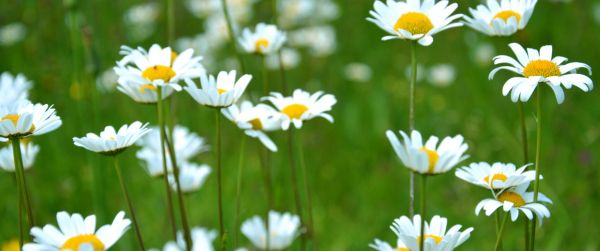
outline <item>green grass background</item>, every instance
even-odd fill
[[[311,91],[324,90],[337,96],[338,102],[331,114],[337,119],[333,125],[321,119],[307,122],[301,132],[313,197],[316,231],[321,250],[368,250],[367,246],[375,237],[395,242],[389,227],[393,219],[407,213],[408,173],[395,156],[384,134],[387,129],[407,129],[408,84],[403,71],[409,63],[409,44],[404,41],[379,41],[384,32],[365,20],[372,5],[372,0],[339,1],[341,17],[333,23],[337,31],[337,52],[329,57],[305,60],[288,74],[290,85]],[[125,38],[122,15],[128,7],[141,1],[82,1],[70,10],[58,0],[0,1],[0,25],[20,20],[28,27],[28,34],[24,42],[10,47],[0,47],[0,70],[15,73],[21,72],[34,81],[31,100],[54,105],[64,122],[59,130],[33,139],[42,147],[34,168],[27,175],[38,225],[55,222],[55,212],[65,210],[86,215],[95,213],[93,173],[101,174],[106,182],[100,188],[105,194],[106,216],[100,216],[99,223],[107,223],[118,210],[126,210],[110,160],[88,153],[72,144],[72,137],[100,131],[105,125],[119,126],[136,120],[155,123],[155,109],[151,106],[138,105],[121,93],[97,93],[94,88],[94,74],[111,67],[118,58],[118,47],[123,44],[147,47],[153,43],[166,44],[165,14],[161,15],[157,32],[143,43],[133,44]],[[422,64],[451,63],[457,68],[457,80],[447,88],[434,87],[423,81],[418,84],[416,124],[421,133],[441,136],[463,134],[469,144],[469,159],[462,164],[478,161],[522,163],[517,106],[501,95],[502,84],[510,74],[499,74],[495,81],[487,81],[487,75],[493,66],[480,66],[473,61],[474,45],[480,42],[493,42],[498,54],[510,54],[508,42],[518,39],[526,46],[537,48],[546,44],[553,44],[555,53],[600,70],[600,29],[592,17],[593,0],[558,3],[541,0],[526,30],[513,38],[490,38],[466,28],[453,29],[436,35],[433,46],[419,48],[418,57]],[[600,207],[598,163],[600,128],[597,89],[588,94],[575,89],[567,91],[565,104],[557,105],[549,91],[545,89],[542,171],[545,178],[540,189],[555,202],[550,207],[552,215],[538,232],[537,250],[600,250],[598,219]],[[486,191],[462,182],[452,172],[429,179],[429,213],[449,217],[449,223],[475,227],[474,233],[460,250],[491,250],[495,240],[493,217],[474,216],[474,206],[489,195]],[[160,248],[169,237],[164,210],[164,193],[161,181],[152,179],[141,168],[133,149],[120,156],[148,246]],[[256,141],[247,139],[241,216],[246,218],[264,211],[265,203]],[[236,171],[242,134],[233,124],[224,123],[224,169],[226,222],[232,239]],[[185,92],[176,95],[176,121],[192,129],[214,145],[214,111],[197,105]],[[216,182],[214,172],[201,190],[187,198],[189,215],[192,224],[217,229]],[[274,138],[281,151],[272,155],[277,210],[294,210],[288,174],[285,133],[277,133]],[[0,176],[0,241],[16,238],[16,187],[11,174],[3,172]],[[184,5],[176,0],[176,35],[190,36],[201,31],[201,23],[184,9]],[[372,66],[373,78],[367,83],[348,82],[343,75],[343,67],[350,62],[363,62]],[[522,220],[507,226],[504,250],[522,250]],[[258,94],[261,81],[260,60],[246,55],[247,72],[254,75],[251,91]],[[534,102],[528,102],[526,108],[530,146],[535,142]],[[256,7],[255,22],[271,19],[270,1],[261,1]],[[131,229],[113,250],[133,250],[133,236]],[[72,34],[68,21],[70,17],[81,17],[82,28]],[[214,151],[198,155],[197,161],[214,165]],[[273,89],[279,89],[278,72],[269,72]],[[478,2],[459,1],[462,14]],[[81,53],[73,53],[72,41]],[[249,242],[242,238],[240,244],[250,246]]]

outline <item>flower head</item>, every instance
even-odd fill
[[[460,231],[461,225],[455,225],[446,231],[447,219],[436,215],[429,222],[425,222],[424,237],[421,236],[421,219],[420,215],[415,215],[412,220],[405,216],[403,216],[395,220],[391,227],[392,230],[403,243],[406,244],[407,250],[419,250],[419,243],[425,238],[424,249],[430,251],[440,251],[453,250],[464,242],[470,237],[470,233],[473,231],[473,227],[463,230],[465,231]]]
[[[255,106],[249,101],[242,101],[239,107],[235,104],[222,111],[223,115],[233,122],[249,136],[254,138],[258,138],[263,144],[266,147],[273,152],[277,152],[277,147],[273,141],[269,138],[265,132],[279,130],[281,129],[281,124],[279,118],[279,114],[275,109],[270,106],[262,104],[259,104]]]
[[[36,157],[39,152],[40,147],[32,143],[27,142],[21,142],[20,144],[22,156],[23,166],[25,170],[30,169],[33,165]],[[15,171],[14,159],[13,152],[13,148],[11,144],[6,147],[0,149],[0,168],[6,171],[13,172]]]
[[[271,102],[278,111],[281,122],[281,126],[283,130],[287,130],[292,122],[296,128],[301,128],[303,124],[303,121],[310,120],[317,117],[321,117],[333,123],[333,118],[330,114],[326,113],[331,110],[333,105],[337,103],[335,96],[330,94],[325,94],[320,91],[313,94],[299,89],[296,89],[291,96],[285,97],[280,93],[273,92],[270,96],[262,98]]]
[[[282,31],[278,29],[276,25],[265,24],[260,22],[256,27],[254,32],[247,28],[244,29],[241,36],[239,40],[241,47],[248,53],[253,53],[265,55],[272,54],[280,50],[283,45],[287,39],[286,34]]]
[[[510,163],[504,163],[496,162],[491,165],[485,162],[480,162],[478,163],[472,163],[467,167],[463,167],[456,171],[455,175],[459,178],[472,184],[493,190],[501,190],[518,186],[524,183],[528,183],[535,180],[535,171],[531,170],[526,172],[526,168],[530,165],[523,166],[517,169],[515,165]]]
[[[427,46],[433,44],[433,35],[450,28],[462,26],[461,22],[453,22],[461,17],[461,14],[452,15],[459,5],[455,3],[451,4],[445,0],[436,3],[435,0],[410,0],[402,1],[388,0],[384,3],[378,0],[374,2],[373,10],[369,12],[372,17],[367,18],[367,20],[374,23],[379,27],[391,35],[383,36],[382,40],[399,39],[417,40],[420,45]]]
[[[199,89],[195,83],[190,79],[185,80],[188,85],[185,89],[197,102],[203,105],[215,108],[225,108],[230,106],[239,100],[252,78],[252,76],[247,74],[242,76],[236,81],[236,71],[234,70],[229,72],[221,71],[216,78],[214,76],[202,75],[200,78],[201,89]]]
[[[255,216],[247,220],[242,224],[241,231],[253,244],[256,248],[263,250],[281,250],[285,249],[291,245],[293,241],[299,234],[300,220],[298,216],[287,213],[280,213],[273,211],[269,211],[269,233],[267,233],[267,228],[263,220],[259,216]],[[269,238],[268,242],[269,246],[267,248],[267,238]]]
[[[388,243],[380,240],[375,238],[374,243],[368,245],[370,247],[378,251],[410,251],[402,241],[401,239],[398,239],[395,247],[393,247]]]
[[[106,250],[113,246],[129,228],[131,221],[124,218],[125,212],[119,212],[111,224],[102,226],[96,231],[96,218],[94,215],[88,216],[84,219],[80,214],[69,214],[65,212],[59,212],[57,215],[57,221],[59,228],[49,224],[42,228],[34,227],[30,230],[34,238],[34,242],[23,245],[23,251],[35,251],[39,250],[54,251],[70,250],[75,251],[81,250],[102,251]]]
[[[217,232],[216,231],[198,227],[194,227],[191,232],[192,243],[192,251],[213,251],[214,249],[212,243],[217,236]],[[171,241],[165,244],[163,251],[182,251],[186,250],[186,243],[182,232],[177,232],[177,241]]]
[[[0,106],[0,137],[8,138],[11,137],[25,137],[33,135],[41,135],[47,133],[56,129],[62,125],[62,121],[56,114],[55,109],[48,105],[38,104],[33,104],[26,100],[22,100],[15,103],[3,106]]]
[[[503,85],[503,95],[506,96],[510,91],[512,101],[516,103],[519,99],[522,103],[528,101],[532,94],[541,82],[548,85],[553,91],[559,104],[564,101],[564,92],[562,88],[570,89],[574,86],[586,92],[593,90],[593,81],[587,76],[576,73],[576,69],[585,68],[591,76],[591,68],[586,64],[575,62],[563,64],[567,59],[560,56],[552,57],[552,46],[548,45],[544,46],[539,50],[529,48],[526,50],[520,45],[516,43],[511,43],[510,46],[517,58],[501,55],[494,58],[494,65],[507,64],[496,68],[489,74],[489,79],[492,80],[496,73],[501,70],[507,70],[515,73],[521,76],[511,78]]]
[[[179,168],[179,178],[181,191],[185,193],[190,193],[199,190],[204,183],[206,179],[211,172],[211,168],[207,165],[199,165],[192,163],[182,163]],[[177,187],[175,178],[174,174],[169,174],[168,180],[173,190],[177,192]]]
[[[485,214],[489,216],[500,208],[507,213],[510,213],[511,219],[512,221],[516,221],[520,212],[522,212],[530,221],[535,213],[541,225],[543,218],[550,218],[550,212],[544,205],[539,202],[551,203],[553,202],[542,193],[538,194],[538,203],[534,201],[534,192],[525,192],[531,183],[528,182],[513,188],[505,190],[499,193],[495,194],[493,199],[485,199],[478,203],[475,210],[476,215],[478,215],[482,209],[485,210]]]
[[[124,125],[117,131],[113,126],[108,126],[98,135],[89,132],[85,137],[77,138],[73,138],[73,142],[77,146],[84,148],[88,150],[106,155],[115,155],[125,150],[150,131],[147,127],[148,124],[143,124],[137,121],[129,125]]]
[[[447,172],[460,162],[468,158],[468,155],[464,155],[468,147],[461,135],[444,138],[438,146],[439,137],[431,136],[424,144],[421,134],[417,131],[412,131],[410,138],[404,131],[398,131],[403,139],[402,143],[391,130],[387,130],[386,135],[398,157],[404,165],[413,171],[422,174],[433,175]]]
[[[502,0],[499,2],[496,0],[488,0],[486,5],[478,5],[476,9],[469,8],[472,17],[464,16],[465,24],[477,30],[490,36],[509,36],[525,28],[531,17],[535,7],[537,0]]]
[[[25,78],[21,73],[15,76],[7,72],[3,72],[0,76],[0,106],[7,105],[22,101],[27,100],[28,96],[28,92],[31,88],[32,85],[30,81]]]

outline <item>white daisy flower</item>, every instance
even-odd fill
[[[0,106],[0,137],[8,138],[11,137],[26,137],[32,135],[41,135],[52,131],[63,125],[60,117],[56,115],[55,109],[51,106],[44,104],[33,104],[27,100],[23,100],[10,104],[4,106]]]
[[[187,86],[184,89],[199,103],[206,106],[217,108],[225,108],[230,106],[239,100],[252,78],[252,76],[247,74],[243,75],[236,82],[236,71],[235,70],[228,72],[222,71],[218,74],[216,80],[213,75],[202,75],[200,78],[201,89],[199,89],[192,79],[186,79]]]
[[[546,83],[553,91],[559,104],[564,101],[564,92],[562,87],[569,89],[574,86],[586,92],[593,90],[593,84],[591,79],[587,76],[576,73],[576,69],[585,68],[591,76],[592,73],[591,68],[586,64],[575,62],[562,65],[567,59],[560,56],[552,57],[552,46],[548,45],[544,46],[539,50],[528,48],[527,51],[520,45],[516,43],[511,43],[510,46],[518,59],[503,55],[498,56],[494,58],[494,65],[505,64],[509,64],[494,69],[489,75],[490,81],[499,70],[508,70],[522,76],[510,78],[503,86],[503,95],[506,96],[510,91],[512,101],[516,103],[519,99],[522,103],[528,101],[532,94],[540,83]]]
[[[119,212],[111,224],[102,226],[96,232],[96,218],[94,215],[88,216],[84,219],[80,214],[74,214],[70,215],[64,211],[57,213],[57,221],[59,228],[49,224],[42,228],[34,227],[31,230],[31,234],[34,238],[34,242],[23,245],[23,251],[37,251],[41,250],[48,251],[60,251],[64,250],[79,251],[87,250],[94,251],[102,251],[107,250],[116,243],[129,228],[131,221],[124,218],[125,212]]]
[[[290,31],[289,42],[290,45],[296,47],[306,47],[311,55],[317,57],[322,57],[330,55],[335,51],[337,47],[336,38],[336,31],[334,27],[330,25],[320,25],[316,26],[307,27],[295,30],[291,32]]]
[[[279,113],[273,108],[263,104],[259,104],[255,106],[249,101],[242,101],[239,107],[235,104],[222,111],[223,115],[236,124],[240,129],[244,130],[245,134],[251,137],[259,139],[265,147],[274,152],[277,152],[277,147],[273,141],[269,138],[265,132],[280,130],[281,128],[281,124],[279,118]]]
[[[178,163],[183,163],[188,162],[194,157],[200,153],[208,151],[210,147],[206,144],[206,140],[197,134],[192,132],[187,128],[180,125],[176,125],[173,130],[173,135],[168,138],[172,140]],[[144,166],[151,177],[156,177],[163,175],[162,157],[160,135],[158,127],[152,127],[150,132],[140,139],[136,144],[142,147],[136,154],[136,157],[145,163]],[[165,146],[167,169],[170,173],[172,166],[169,151]]]
[[[269,233],[267,234],[267,228],[263,220],[259,216],[255,216],[247,220],[242,224],[241,231],[253,244],[256,248],[263,250],[281,250],[285,249],[291,245],[293,241],[299,234],[300,220],[298,216],[287,213],[280,213],[273,211],[269,211]],[[269,245],[267,248],[267,235],[269,236]]]
[[[374,239],[374,243],[368,245],[372,248],[379,251],[410,251],[402,241],[401,239],[398,239],[395,247],[392,247],[389,243],[382,241],[378,239]]]
[[[281,49],[282,45],[286,42],[287,38],[286,33],[278,29],[276,25],[267,24],[263,23],[258,23],[253,33],[249,28],[245,28],[242,32],[242,34],[239,39],[239,42],[242,48],[248,53],[253,53],[265,55],[273,54]]]
[[[417,130],[412,131],[410,138],[404,131],[398,131],[403,139],[402,143],[395,134],[390,130],[385,133],[394,150],[404,165],[413,171],[421,174],[434,175],[447,172],[460,162],[468,158],[468,155],[464,155],[469,146],[464,141],[463,136],[459,135],[452,137],[445,137],[438,146],[439,137],[432,136],[424,143],[421,135]]]
[[[23,100],[27,100],[28,96],[28,92],[32,86],[31,82],[22,74],[18,74],[14,76],[8,72],[3,72],[0,76],[0,106],[12,104]]]
[[[449,251],[453,250],[465,242],[469,238],[473,228],[468,228],[463,231],[460,231],[462,225],[455,225],[447,230],[447,219],[436,215],[432,218],[430,222],[425,222],[425,226],[424,233],[425,237],[424,250],[431,251]],[[420,215],[415,215],[412,220],[408,217],[404,216],[395,220],[391,227],[392,230],[402,242],[406,244],[407,250],[419,250],[419,244],[423,237],[421,237],[421,219]]]
[[[24,24],[19,22],[14,22],[16,23],[11,23],[4,26],[0,27],[0,46],[4,46],[8,47],[20,42],[26,37],[27,33],[27,28]]]
[[[33,165],[36,157],[39,152],[40,147],[32,143],[26,142],[28,143],[22,142],[20,144],[22,156],[23,166],[25,170],[30,169]],[[14,173],[15,169],[12,144],[0,149],[0,168],[6,171]]]
[[[482,209],[485,210],[485,214],[489,216],[494,213],[497,209],[501,208],[504,212],[509,213],[513,222],[517,220],[520,211],[528,218],[531,220],[535,214],[541,225],[543,218],[550,218],[550,213],[546,206],[540,203],[539,202],[552,203],[550,199],[540,192],[538,195],[538,204],[534,202],[534,192],[526,192],[526,191],[530,183],[525,183],[515,187],[494,195],[496,197],[492,199],[485,199],[478,203],[475,210],[476,215],[478,215]]]
[[[113,126],[106,126],[104,130],[98,135],[91,133],[86,134],[86,136],[80,138],[74,137],[73,141],[75,145],[84,148],[88,150],[106,155],[115,155],[125,150],[150,131],[147,127],[148,124],[143,124],[137,121],[129,125],[123,125],[117,132]]]
[[[528,183],[535,180],[535,170],[526,171],[525,169],[532,164],[525,165],[517,169],[515,165],[511,163],[504,163],[496,162],[491,165],[485,162],[480,162],[478,163],[472,163],[467,167],[463,167],[457,170],[455,174],[457,177],[472,184],[493,190],[503,190],[509,188],[518,186],[524,183]]]
[[[331,110],[333,105],[337,103],[335,96],[330,94],[325,94],[321,91],[311,94],[308,92],[298,89],[296,89],[290,97],[284,97],[281,93],[273,92],[270,96],[262,98],[271,102],[279,112],[282,130],[287,130],[292,122],[296,128],[301,128],[303,124],[303,121],[310,120],[316,117],[321,117],[333,123],[334,119],[330,114],[326,113]]]
[[[180,54],[175,53],[170,47],[162,48],[156,44],[151,46],[149,52],[142,48],[135,49],[123,46],[121,53],[125,56],[121,60],[117,62],[117,66],[113,68],[119,77],[118,82],[119,86],[119,90],[128,95],[137,101],[142,100],[149,104],[147,91],[156,92],[159,85],[164,89],[172,89],[179,92],[182,88],[179,84],[181,80],[198,77],[206,72],[200,62],[203,57],[193,57],[194,52],[192,48],[184,51]],[[135,94],[136,91],[142,94]],[[170,94],[168,91],[165,97]]]
[[[451,64],[436,64],[438,65],[431,66],[428,70],[427,79],[433,86],[440,87],[446,87],[452,84],[456,78],[456,72],[455,67]]]
[[[465,24],[489,36],[509,36],[525,28],[531,17],[535,7],[537,0],[502,0],[499,2],[496,0],[488,0],[487,5],[478,5],[476,9],[468,8],[473,17],[464,16]]]
[[[417,40],[420,45],[427,46],[433,44],[433,35],[450,28],[459,27],[464,24],[457,22],[451,23],[460,18],[461,14],[451,15],[459,5],[455,3],[451,4],[447,1],[443,0],[436,3],[435,0],[409,0],[398,2],[394,0],[387,0],[385,4],[381,1],[374,1],[374,9],[369,12],[372,17],[367,18],[367,20],[374,23],[382,29],[392,35],[382,37],[382,40],[401,39]]]
[[[181,191],[185,193],[190,193],[199,190],[204,183],[206,179],[211,172],[211,168],[207,165],[200,165],[193,163],[181,163],[179,170],[179,178]],[[177,192],[177,187],[175,178],[173,173],[168,175],[168,180],[173,190]]]
[[[191,231],[191,236],[193,244],[191,251],[215,251],[212,243],[217,236],[217,232],[213,230],[209,230],[204,228],[194,227]],[[165,244],[163,251],[186,251],[186,245],[182,231],[177,233],[177,242],[171,241]]]
[[[281,59],[278,54],[271,54],[266,57],[266,65],[268,69],[273,70],[280,70],[280,63],[284,64],[283,65],[284,69],[289,69],[296,68],[299,64],[301,60],[301,55],[299,51],[295,49],[289,48],[283,48],[281,51]]]

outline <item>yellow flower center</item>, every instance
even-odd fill
[[[153,86],[155,85],[149,84],[144,84],[139,87],[139,92],[142,93],[146,90],[157,91],[157,87]]]
[[[435,166],[439,158],[439,154],[435,151],[427,148],[426,147],[422,147],[420,150],[421,152],[425,152],[428,156],[429,164],[428,173],[432,173],[434,172]]]
[[[521,19],[521,15],[518,13],[511,10],[506,10],[504,11],[499,12],[493,17],[492,21],[493,20],[498,18],[501,19],[506,23],[508,23],[508,20],[512,17],[516,17],[517,24],[518,23],[519,23]]]
[[[262,38],[257,40],[256,39],[255,45],[255,49],[257,53],[262,53],[264,52],[262,51],[268,47],[270,43],[269,40],[265,39],[266,38]]]
[[[561,72],[559,67],[554,63],[548,60],[534,60],[529,62],[529,64],[524,68],[523,73],[524,77],[538,76],[542,76],[546,78],[553,76],[560,76]]]
[[[526,204],[526,203],[522,196],[517,193],[509,191],[506,191],[504,192],[497,197],[498,201],[503,202],[508,201],[513,203],[515,207],[520,207]]]
[[[142,77],[151,81],[157,80],[160,79],[164,81],[165,82],[169,82],[176,74],[171,67],[167,66],[157,65],[145,69],[142,73]]]
[[[407,248],[403,247],[397,247],[396,250],[399,251],[411,251]]]
[[[170,63],[173,64],[178,55],[175,51],[172,50],[171,52]]]
[[[227,90],[219,88],[217,88],[217,91],[219,95],[227,92]]]
[[[7,242],[2,245],[2,251],[20,251],[19,241],[17,240],[12,240]]]
[[[493,189],[493,182],[497,180],[501,181],[505,181],[507,180],[507,176],[501,173],[497,173],[497,174],[492,175],[491,180],[489,175],[484,177],[483,179],[486,183],[491,184],[491,185]]]
[[[436,244],[439,244],[443,239],[443,237],[435,235],[427,234],[425,235],[425,239],[429,238],[434,240]],[[419,244],[422,240],[422,239],[419,235],[418,240]]]
[[[428,33],[432,28],[433,30],[433,25],[428,16],[422,13],[418,12],[408,12],[399,17],[394,26],[394,30],[399,31],[397,30],[402,29],[408,31],[413,35],[420,34],[424,34]]]
[[[307,111],[308,111],[308,107],[302,104],[292,104],[287,106],[282,109],[282,113],[286,114],[290,119],[300,119],[303,114]]]
[[[18,114],[8,114],[1,118],[0,121],[8,120],[12,122],[15,127],[17,126],[18,122],[19,118],[20,120],[20,115]],[[32,125],[29,132],[31,132],[35,130],[35,125],[32,124]]]
[[[93,234],[83,234],[85,235],[80,235],[69,238],[62,246],[59,250],[78,250],[79,246],[83,244],[88,244],[92,245],[94,251],[103,251],[104,249],[104,244]]]
[[[258,118],[254,118],[256,119],[253,119],[249,121],[248,122],[252,125],[252,129],[257,130],[262,130],[263,128],[263,126],[261,120]]]

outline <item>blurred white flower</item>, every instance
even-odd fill
[[[32,86],[31,82],[22,74],[18,74],[14,76],[8,72],[3,72],[0,76],[0,105],[7,105],[15,103],[20,101],[27,100],[28,96],[28,92]]]
[[[118,76],[112,68],[104,71],[96,78],[96,87],[102,92],[113,92],[117,89],[118,77]]]
[[[440,64],[429,67],[427,77],[428,81],[433,85],[439,87],[446,87],[452,84],[456,77],[456,72],[454,66],[450,64]]]
[[[209,36],[203,33],[201,33],[191,37],[184,37],[178,38],[175,42],[175,47],[177,51],[183,51],[187,49],[193,49],[195,53],[203,57],[202,61],[204,66],[208,68],[208,71],[216,69],[216,59],[217,57],[216,52],[223,47],[224,47],[225,43],[219,42],[213,42]]]
[[[322,23],[336,19],[339,15],[339,7],[332,0],[280,0],[278,4],[279,13],[278,18],[278,23],[282,25],[282,27],[290,28],[296,26],[305,24],[309,22],[312,23]]]
[[[477,44],[474,50],[474,58],[475,62],[481,66],[488,66],[492,64],[493,60],[493,58],[496,54],[496,50],[493,44],[491,43],[481,43]]]
[[[263,250],[283,250],[290,246],[295,238],[299,235],[300,221],[298,216],[287,213],[279,213],[271,210],[269,213],[269,228],[268,226],[269,233],[267,233],[267,227],[263,219],[258,216],[255,216],[247,220],[242,224],[241,231],[252,243],[256,248]],[[268,239],[268,247],[267,244],[267,237]]]
[[[125,13],[123,19],[124,19],[125,27],[127,31],[126,34],[131,40],[136,41],[141,41],[146,39],[150,37],[155,31],[155,24],[159,16],[161,9],[157,2],[153,2],[146,3],[135,5],[129,8]]]
[[[598,3],[595,3],[592,9],[593,15],[593,17],[597,24],[600,24],[600,2],[596,2]]]
[[[21,23],[15,22],[16,23],[11,23],[6,25],[2,27],[0,27],[0,46],[10,46],[15,44],[21,41],[25,38],[27,31],[25,25]]]
[[[425,78],[426,74],[426,69],[423,65],[419,64],[417,64],[417,84],[423,80]],[[404,72],[407,80],[410,80],[412,77],[412,69],[411,65],[409,65],[405,67],[405,71]]]
[[[75,137],[73,139],[74,145],[84,148],[88,150],[106,155],[115,155],[125,150],[150,131],[147,127],[147,125],[137,121],[129,125],[124,125],[117,131],[113,126],[106,126],[104,130],[98,135],[93,133],[89,133],[84,137],[79,138]]]
[[[304,28],[290,32],[289,39],[289,45],[299,47],[304,47],[308,48],[310,53],[314,56],[321,57],[327,56],[335,52],[337,46],[336,39],[336,32],[333,26],[326,25],[322,26],[316,26]]]
[[[301,60],[301,55],[297,50],[290,48],[284,48],[280,51],[283,64],[285,69],[291,69],[297,67]],[[266,60],[267,68],[274,70],[278,70],[280,66],[279,63],[279,54],[273,54],[267,56]]]
[[[20,142],[22,156],[23,166],[25,170],[30,169],[33,165],[36,157],[39,152],[40,147],[32,143],[26,142]],[[15,171],[14,159],[13,154],[13,149],[12,144],[0,149],[0,168],[6,171],[11,172]]]
[[[216,231],[198,227],[193,227],[191,234],[192,241],[193,243],[191,251],[215,251],[212,243],[217,236],[217,232]],[[186,243],[183,236],[183,232],[177,232],[177,242],[173,241],[168,242],[164,247],[163,251],[182,251],[186,250]]]
[[[344,74],[347,80],[364,83],[370,81],[372,76],[372,71],[370,66],[364,63],[356,62],[355,63],[351,63],[345,66],[344,70]]]
[[[246,53],[251,53],[264,55],[268,55],[273,54],[280,50],[283,45],[287,39],[286,33],[280,30],[276,25],[262,23],[258,23],[255,28],[253,32],[249,28],[245,28],[242,33],[238,40],[241,47]]]
[[[205,34],[209,43],[220,44],[226,44],[230,39],[226,19],[221,15],[214,15],[209,17],[205,20],[204,25]],[[237,34],[238,28],[237,23],[233,21],[232,26],[235,34]]]
[[[184,2],[189,11],[195,16],[199,18],[205,18],[211,16],[222,15],[222,11],[221,0],[187,0]],[[247,21],[251,19],[253,15],[253,4],[257,2],[257,0],[227,0],[229,11],[231,16],[234,21],[239,22],[243,22]]]
[[[200,165],[193,163],[184,162],[184,163],[179,164],[179,178],[181,191],[185,193],[191,193],[199,190],[204,183],[206,179],[211,172],[211,168],[207,165]],[[168,179],[169,182],[173,191],[177,191],[177,186],[174,174],[169,174]]]

